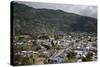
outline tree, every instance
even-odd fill
[[[35,64],[35,60],[34,56],[30,56],[32,57],[24,57],[22,62],[24,66],[25,64],[28,65]]]
[[[22,57],[19,55],[15,55],[14,58],[14,63],[15,65],[19,65],[19,64],[21,61]]]
[[[89,52],[86,56],[87,57],[82,57],[82,60],[83,62],[88,61],[92,61],[92,58],[93,54]]]
[[[44,63],[44,64],[48,64],[48,58],[45,58]]]

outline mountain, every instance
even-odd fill
[[[13,21],[13,25],[14,31],[12,31],[16,34],[29,33],[27,34],[36,33],[50,33],[54,32],[55,33],[62,32],[66,33],[64,32],[97,32],[97,19],[85,16],[83,16],[72,13],[65,12],[61,10],[46,9],[42,8],[44,9],[41,9],[30,7],[24,4],[20,4],[16,2],[11,2],[11,6]]]

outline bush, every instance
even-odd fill
[[[23,59],[23,63],[22,61],[23,65],[27,64],[25,65],[35,64],[35,58],[33,57],[26,57],[24,58]]]
[[[92,61],[92,58],[93,54],[91,53],[89,53],[85,56],[87,57],[82,57],[82,60],[83,62],[88,61]]]
[[[47,57],[44,61],[44,64],[48,64],[48,59]]]
[[[70,54],[69,52],[67,56],[68,58],[69,59],[75,58],[75,56],[76,54],[74,52],[70,52]]]
[[[29,46],[26,44],[22,44],[20,47],[21,50],[25,50],[29,49]]]
[[[58,45],[52,45],[52,48],[56,49],[60,49],[60,46]]]
[[[63,60],[64,63],[68,62],[68,57],[66,55],[64,58],[64,62]]]
[[[27,64],[35,64],[35,59],[33,58],[29,58],[27,62],[29,63]]]
[[[14,58],[14,64],[16,65],[20,64],[18,63],[21,62],[22,57],[19,55],[15,55]]]

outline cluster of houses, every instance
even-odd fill
[[[19,46],[25,44],[30,47],[29,50],[25,50],[15,53],[18,54],[19,54],[24,57],[29,57],[33,55],[34,54],[38,56],[38,57],[42,57],[46,58],[44,57],[48,58],[48,63],[62,63],[64,60],[64,55],[65,57],[70,50],[71,50],[75,51],[73,52],[76,53],[76,57],[75,55],[76,58],[85,57],[89,52],[93,53],[93,61],[97,59],[97,37],[95,33],[76,33],[72,32],[72,33],[64,35],[63,38],[57,40],[56,41],[54,37],[48,38],[50,39],[44,39],[46,40],[39,39],[35,40],[26,35],[20,37],[23,37],[23,39],[19,41],[20,40],[16,39],[14,40],[14,44],[15,46]],[[60,46],[59,47],[59,49],[53,48],[51,47],[54,45]],[[81,61],[83,60],[79,59],[75,62],[83,62]],[[27,38],[26,40],[24,39]],[[48,48],[50,49],[47,49]]]

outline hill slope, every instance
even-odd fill
[[[61,10],[45,9],[39,9],[33,8],[23,4],[15,3],[17,2],[13,2],[11,3],[13,10],[12,8],[13,12],[13,16],[12,14],[13,19],[14,29],[15,31],[13,32],[17,34],[20,33],[18,34],[23,33],[28,33],[28,34],[36,32],[37,34],[37,32],[40,33],[49,33],[56,32],[54,33],[61,32],[72,32],[70,31],[77,32],[97,32],[97,19],[89,17],[83,16],[78,15],[76,14],[65,12]]]

